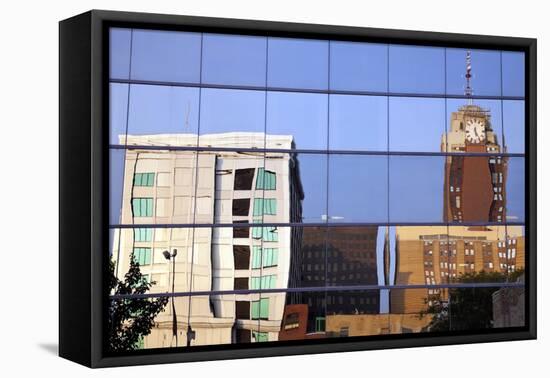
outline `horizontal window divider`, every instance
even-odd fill
[[[195,223],[177,224],[113,224],[109,225],[109,229],[124,229],[147,228],[220,228],[225,227],[232,228],[255,227],[345,227],[389,226],[450,226],[448,227],[458,226],[524,226],[526,222],[468,222],[460,223],[438,222],[359,222],[355,223],[333,222],[325,222],[297,223],[215,223],[199,224]]]
[[[255,86],[220,84],[162,81],[129,79],[111,78],[109,83],[147,85],[182,87],[190,87],[214,89],[224,89],[247,90],[278,92],[302,93],[323,94],[332,94],[368,96],[399,97],[441,98],[458,99],[503,100],[525,100],[525,96],[476,95],[467,96],[463,94],[424,93],[389,92],[371,91],[338,90],[332,89],[317,89],[295,88],[281,87]]]
[[[364,285],[342,286],[305,287],[289,288],[257,289],[203,291],[164,293],[128,294],[109,295],[110,300],[127,299],[140,299],[166,297],[180,297],[222,295],[236,295],[259,294],[282,293],[317,292],[332,292],[355,291],[388,290],[425,289],[431,290],[438,289],[459,289],[494,288],[521,288],[526,286],[523,282],[482,282],[478,283],[460,283],[438,284],[429,285],[425,284],[393,285]]]
[[[322,154],[329,155],[356,155],[395,156],[471,156],[494,157],[525,157],[524,153],[503,153],[485,152],[481,153],[469,152],[443,152],[387,151],[378,151],[338,150],[315,150],[293,149],[279,149],[224,147],[185,146],[138,145],[128,145],[110,144],[109,148],[115,150],[144,150],[161,151],[165,150],[172,151],[216,152],[258,153],[267,153]]]

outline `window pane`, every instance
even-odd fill
[[[328,89],[328,41],[298,39],[276,38],[269,38],[268,43],[268,87],[291,88],[314,89]]]
[[[383,284],[384,258],[385,227],[369,227],[347,226],[345,227],[333,227],[328,229],[327,262],[328,271],[327,274],[327,285],[334,286],[373,285]]]
[[[343,291],[331,291],[327,293],[326,302],[327,300],[326,311],[327,315],[326,322],[326,332],[333,337],[343,337],[365,335],[371,334],[371,329],[380,329],[377,333],[388,333],[389,328],[388,314],[380,314],[380,290],[353,290]],[[360,327],[358,323],[371,325]],[[377,325],[372,324],[373,322]]]
[[[525,222],[525,207],[526,203],[525,194],[525,158],[521,157],[510,157],[508,161],[508,175],[506,181],[506,218],[508,222],[521,223]]]
[[[256,181],[256,189],[272,190],[276,190],[276,173],[272,171],[268,171],[261,167],[258,171],[258,177]]]
[[[252,189],[252,184],[256,170],[253,168],[246,168],[244,169],[236,169],[235,172],[234,190],[248,190]]]
[[[131,34],[131,29],[111,28],[109,29],[110,46],[109,56],[110,62],[110,78],[123,79],[128,79],[130,72],[130,56]]]
[[[261,213],[259,218],[254,217],[251,207],[256,199],[262,200],[264,196],[263,190],[255,190],[255,182],[258,178],[259,169],[264,167],[264,153],[242,153],[231,151],[200,151],[201,161],[199,168],[198,193],[207,197],[212,196],[214,205],[213,212],[213,220],[217,223],[235,223],[240,221],[252,223],[253,219],[263,220]]]
[[[447,99],[447,148],[449,152],[485,152],[489,153],[504,152],[503,148],[502,127],[502,104],[500,100],[481,100],[477,99],[471,104],[467,104],[467,100],[459,99]]]
[[[234,267],[236,269],[243,269],[248,270],[250,266],[250,247],[246,245],[233,245]]]
[[[122,220],[122,209],[123,193],[125,181],[124,173],[125,171],[125,150],[115,150],[111,149],[109,153],[109,224],[120,224]]]
[[[503,79],[502,77],[503,95],[506,96],[525,96],[525,53],[521,52],[502,52],[502,71]]]
[[[237,290],[248,290],[249,288],[249,279],[247,278],[235,278],[234,281],[234,289]]]
[[[154,198],[157,205],[155,213],[146,217],[157,217],[146,221],[156,223],[180,223],[205,222],[212,223],[213,219],[212,209],[213,205],[214,175],[214,160],[199,162],[200,184],[195,193],[195,176],[197,161],[197,153],[189,151],[140,150],[111,150],[110,174],[111,222],[129,224],[133,224],[131,199],[140,197],[147,198]],[[155,186],[155,174],[168,174],[171,178],[168,186]],[[192,199],[197,196],[195,215],[195,203]],[[141,212],[141,204],[136,210]]]
[[[131,85],[130,92],[130,101],[128,135],[137,136],[128,138],[128,144],[155,145],[197,146],[198,115],[199,111],[199,88],[193,88],[147,85]]]
[[[447,94],[464,95],[466,86],[467,53],[470,52],[471,66],[471,86],[474,96],[501,96],[501,72],[500,51],[455,49],[451,49],[446,49],[447,55],[446,59],[447,65]]]
[[[296,183],[296,194],[300,202],[292,202],[290,206],[297,206],[295,209],[297,222],[312,223],[326,222],[327,216],[327,155],[315,154],[298,154],[290,164],[295,164]]]
[[[200,83],[201,35],[198,33],[194,33],[152,30],[134,30],[133,34],[132,55],[132,70],[131,79],[141,80],[188,83]]]
[[[506,175],[506,160],[500,157],[466,156],[459,156],[455,155],[447,157],[446,161],[445,172],[447,179],[445,186],[446,210],[446,217],[449,222],[504,222],[504,208],[506,200],[504,190]]]
[[[257,216],[270,215],[277,215],[277,204],[276,199],[270,198],[255,198],[254,203],[253,216]]]
[[[388,147],[387,141],[388,137],[388,97],[366,96],[340,95],[331,95],[330,100],[329,149],[334,150],[359,150],[386,151]]]
[[[389,214],[390,222],[443,222],[443,205],[444,201],[443,190],[444,186],[445,158],[438,156],[390,156],[389,163]]]
[[[266,57],[267,39],[263,37],[244,36],[213,34],[204,34],[203,45],[203,57],[202,82],[209,84],[244,85],[259,86],[265,86],[266,82]]]
[[[285,304],[282,315],[278,310],[277,314],[281,322],[281,329],[278,335],[278,341],[291,340],[298,340],[329,336],[324,334],[324,329],[316,329],[316,319],[326,317],[326,291],[319,291],[318,292],[288,293],[286,296]]]
[[[129,84],[110,83],[109,87],[110,91],[109,96],[109,128],[110,132],[109,141],[110,144],[115,144],[126,145],[127,118],[128,112]]]
[[[292,138],[293,144],[293,148],[300,149],[308,149],[327,150],[327,145],[328,131],[327,127],[328,121],[328,95],[324,94],[299,93],[281,92],[268,92],[267,96],[267,127],[266,132],[268,135],[287,136]],[[283,146],[268,146],[268,148],[286,148]]]
[[[265,92],[250,90],[216,89],[203,88],[201,92],[200,146],[225,147],[258,148],[264,148],[265,116]]]
[[[390,243],[389,253],[392,264],[390,271],[390,284],[395,285],[432,285],[449,283],[453,277],[445,274],[447,271],[456,273],[457,253],[450,253],[451,247],[448,242],[448,229],[447,225],[437,226],[426,225],[428,226],[393,226],[388,228],[388,239]],[[392,305],[398,312],[418,312],[425,306],[424,299],[427,293],[427,289],[416,289],[408,292],[408,298],[395,294],[400,292],[392,293]],[[444,272],[443,277],[439,272]],[[457,250],[455,246],[452,250]],[[455,267],[453,271],[453,262]]]
[[[390,151],[436,152],[445,151],[444,139],[445,129],[445,99],[425,98],[390,97],[389,102],[389,147]]]
[[[233,215],[236,216],[248,216],[250,207],[250,199],[246,198],[248,199],[233,199]]]
[[[363,91],[384,92],[388,89],[387,74],[388,46],[378,44],[330,41],[330,88],[333,90],[346,90]]]
[[[388,218],[388,156],[356,155],[334,155],[329,155],[329,222],[339,223],[344,222],[386,222]]]
[[[443,48],[411,46],[389,45],[389,88],[390,92],[399,93],[416,93],[443,94],[445,91],[445,51]]]
[[[502,101],[503,111],[503,127],[505,138],[506,153],[525,153],[525,101]]]

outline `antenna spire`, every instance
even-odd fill
[[[472,76],[471,69],[472,71],[471,58],[471,52],[467,50],[466,57],[466,72],[465,76],[466,80],[465,95],[468,99],[468,105],[472,105],[473,103],[472,94],[473,96],[473,90],[471,86],[471,80]]]

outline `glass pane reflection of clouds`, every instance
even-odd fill
[[[135,29],[132,36],[131,79],[140,80],[186,83],[199,83],[201,66],[201,33],[196,33],[150,30],[143,30]]]
[[[165,144],[159,137],[162,133],[168,136],[178,134],[184,146],[197,146],[197,140],[199,109],[199,88],[147,85],[140,85],[132,84],[130,90],[130,104],[128,124],[128,135],[147,135],[152,136],[151,141],[144,137],[138,139],[142,145],[160,145]]]
[[[296,155],[295,161],[299,182],[298,193],[302,192],[301,211],[301,222],[308,223],[322,223],[327,221],[327,173],[328,155],[303,153]]]
[[[471,63],[472,71],[471,86],[473,90],[473,95],[478,96],[501,96],[501,66],[500,51],[480,50],[471,50],[448,48],[446,51],[447,94],[460,95],[464,95],[465,89],[466,56],[468,51],[471,53]]]
[[[200,146],[223,147],[264,148],[265,116],[265,92],[252,90],[214,89],[202,88],[201,93],[200,113],[201,112],[199,129],[201,135],[199,140]]]
[[[288,135],[292,137],[293,141],[293,148],[298,149],[323,150],[327,150],[328,128],[328,95],[324,94],[284,92],[267,92],[267,106],[266,133],[270,135]]]
[[[269,38],[268,45],[268,76],[267,83],[269,87],[288,88],[315,89],[328,89],[328,57],[329,45],[328,41],[299,39],[293,38]]]
[[[130,69],[130,56],[131,34],[132,33],[130,29],[114,28],[110,28],[109,39],[110,46],[109,57],[109,62],[110,78],[125,79],[129,79]]]
[[[215,34],[205,34],[203,38],[202,63],[202,83],[211,84],[266,86],[266,58],[267,38],[263,37]]]
[[[415,46],[389,45],[389,91],[393,93],[414,93],[443,94],[445,91],[445,48]]]
[[[441,156],[390,156],[389,161],[389,216],[390,222],[443,222],[443,208],[444,198],[443,194],[445,165],[445,158]]]
[[[525,153],[525,101],[521,100],[507,100],[502,102],[504,123],[503,128],[504,132],[506,153]]]
[[[388,147],[388,101],[387,97],[371,96],[337,95],[330,95],[329,150],[382,151],[386,151]]]
[[[525,198],[525,166],[526,160],[522,157],[510,157],[508,161],[508,175],[506,183],[506,218],[509,223],[521,223],[525,222],[525,207],[526,203]]]
[[[329,159],[329,197],[328,201],[329,213],[329,222],[340,223],[384,222],[388,221],[388,156],[383,156],[330,154]]]
[[[387,79],[388,45],[366,43],[335,41],[330,41],[330,87],[332,90],[355,91],[386,92],[388,87]]]
[[[445,116],[445,99],[435,98],[390,97],[389,104],[389,147],[390,151],[431,152],[439,152],[444,151]]]
[[[109,88],[109,144],[115,144],[126,145],[126,137],[128,109],[129,85],[130,84],[110,83]]]
[[[502,74],[503,96],[525,96],[525,53],[521,52],[512,52],[502,51]]]

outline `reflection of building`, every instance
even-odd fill
[[[490,112],[473,103],[470,83],[471,73],[470,53],[467,53],[466,86],[465,93],[469,102],[451,114],[450,129],[442,137],[442,151],[452,153],[446,156],[444,187],[444,221],[451,223],[478,223],[470,226],[430,226],[396,227],[396,266],[395,283],[399,285],[414,284],[433,285],[457,282],[463,274],[482,272],[499,272],[505,274],[524,268],[525,262],[525,240],[522,226],[501,225],[495,226],[487,223],[504,223],[506,219],[506,193],[507,157],[491,155],[504,152],[492,127]],[[448,300],[448,289],[422,289],[392,290],[390,297],[390,312],[407,314],[423,312],[436,300]]]
[[[377,264],[377,239],[378,227],[337,226],[327,229],[323,227],[304,227],[301,252],[301,279],[298,287],[325,287],[325,281],[327,286],[341,286],[378,285]],[[360,290],[343,292],[337,291],[326,291],[303,292],[297,300],[309,306],[307,328],[308,332],[324,332],[325,316],[331,314],[355,314],[378,313],[380,309],[379,300],[379,294],[378,290],[364,291]]]
[[[461,156],[456,154],[447,156],[445,168],[444,219],[451,222],[505,222],[505,193],[507,165],[507,158],[498,156]],[[501,152],[496,135],[491,127],[490,115],[487,111],[476,105],[470,104],[462,107],[451,115],[450,130],[446,135],[449,152],[458,153],[497,153]]]
[[[505,218],[507,158],[498,156],[460,156],[460,153],[499,153],[503,152],[491,123],[491,113],[472,102],[472,90],[470,86],[471,71],[470,56],[468,52],[467,58],[466,87],[465,94],[470,97],[467,104],[451,114],[450,128],[442,139],[442,149],[455,154],[447,156],[445,165],[444,214],[445,221],[454,222],[504,222]]]
[[[494,328],[509,327],[520,327],[525,325],[525,287],[512,287],[508,288],[502,288],[492,294],[493,307]],[[524,282],[525,277],[523,274],[518,281]]]
[[[388,334],[417,333],[426,331],[427,327],[432,319],[431,315],[421,316],[417,314],[366,314],[362,315],[327,315],[327,337],[364,336]]]
[[[321,338],[325,337],[324,326],[325,317],[319,318],[316,319],[319,324],[315,327],[319,329],[314,332],[308,332],[308,325],[311,323],[308,321],[309,315],[308,304],[290,304],[285,306],[285,310],[279,336],[279,340],[297,340]]]
[[[301,190],[292,155],[285,152],[255,152],[250,149],[263,148],[265,142],[267,148],[291,148],[292,137],[247,133],[228,133],[201,136],[201,146],[248,148],[248,153],[224,150],[199,152],[179,149],[154,150],[141,148],[127,149],[125,158],[124,185],[120,223],[137,225],[269,223],[283,223],[294,222],[301,216]],[[144,228],[123,230],[115,234],[113,255],[117,260],[117,272],[121,278],[126,271],[131,254],[140,262],[142,272],[156,283],[151,292],[171,291],[170,265],[161,253],[166,250],[178,249],[175,271],[175,292],[287,288],[290,274],[292,232],[291,227],[244,227]],[[257,294],[206,295],[179,298],[175,300],[179,334],[179,346],[185,345],[188,323],[196,334],[192,345],[200,345],[239,342],[277,340],[285,305],[285,293],[263,293]],[[168,305],[165,311],[156,318],[157,326],[145,340],[145,348],[175,346],[172,339],[172,310]],[[126,144],[138,146],[145,145],[182,147],[196,143],[197,135],[169,135],[127,136]]]
[[[425,284],[429,285],[442,284],[453,282],[463,274],[483,271],[507,273],[523,268],[525,264],[525,240],[522,226],[490,226],[481,228],[477,227],[457,226],[405,226],[396,228],[396,267],[395,284],[399,285],[410,284]],[[426,310],[430,300],[440,298],[442,294],[440,289],[409,289],[405,290],[392,290],[390,298],[390,313],[418,313]],[[428,303],[424,302],[427,297]]]

